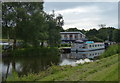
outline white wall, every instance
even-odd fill
[[[84,35],[80,34],[72,34],[72,41],[73,40],[78,40],[85,38],[85,36]],[[67,34],[62,34],[61,33],[61,38],[62,40],[70,40],[70,36],[71,34],[69,33]],[[77,39],[75,37],[75,35],[77,35]],[[67,36],[67,39],[66,39],[65,35]],[[80,36],[82,35],[82,37]]]

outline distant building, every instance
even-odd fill
[[[77,40],[83,40],[83,42],[86,38],[84,37],[86,37],[83,33],[79,32],[60,32],[61,36],[62,43],[72,43],[76,41]]]

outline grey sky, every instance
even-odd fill
[[[58,15],[59,13],[63,15],[65,22],[64,27],[63,25],[64,29],[77,27],[79,29],[84,29],[88,30],[94,28],[98,29],[99,28],[98,25],[101,24],[107,24],[105,25],[113,27],[118,28],[118,2],[45,2],[44,5],[44,9],[47,13],[51,13],[52,10],[55,10],[55,14]]]

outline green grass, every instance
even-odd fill
[[[111,56],[115,54],[119,54],[120,52],[120,44],[116,44],[109,46],[105,52],[100,56],[101,58],[106,57],[107,57]]]
[[[102,59],[98,61],[84,64],[85,65],[80,65],[75,67],[69,66],[56,66],[54,65],[46,70],[46,71],[41,72],[37,74],[30,74],[27,76],[20,77],[16,77],[16,74],[14,79],[13,77],[11,80],[10,76],[7,80],[8,81],[118,81],[118,57],[120,54],[115,54],[115,55],[105,58]]]

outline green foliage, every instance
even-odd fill
[[[116,42],[120,43],[120,29],[116,29],[115,31],[114,29],[113,36],[113,40]]]
[[[89,40],[98,41],[103,41],[107,40],[112,41],[116,41],[114,40],[113,39],[113,33],[115,29],[114,27],[103,27],[98,30],[94,29],[90,29],[90,30],[86,32],[86,36],[87,36]],[[101,25],[100,24],[100,26],[101,26]]]
[[[112,45],[107,48],[107,50],[99,57],[103,58],[111,56],[115,54],[120,54],[120,45],[118,44],[114,45]]]
[[[70,32],[81,31],[79,29],[75,28],[70,28],[64,31]]]
[[[95,36],[91,36],[93,37],[89,37],[89,40],[97,42],[103,42],[103,40]]]
[[[59,46],[60,42],[61,42],[60,39],[61,38],[60,31],[61,30],[59,26],[56,26],[56,21],[55,23],[54,19],[49,19],[47,23],[48,23],[48,28],[49,26],[48,31],[48,36],[49,34],[48,41],[48,45],[49,43],[50,47]],[[62,28],[62,27],[61,26],[61,28]]]
[[[21,81],[17,79],[19,79],[18,73],[13,70],[12,71],[13,75],[11,76],[7,76],[9,77],[5,80],[10,81]]]
[[[32,45],[38,44],[38,36],[41,36],[38,34],[41,28],[43,28],[44,22],[45,22],[43,18],[43,15],[41,14],[43,9],[43,2],[35,3],[29,2],[31,3],[21,2],[6,2],[8,3],[3,3],[2,5],[3,11],[2,9],[3,13],[2,11],[3,25],[2,24],[3,28],[3,33],[4,35],[5,31],[7,32],[7,36],[10,38],[14,39],[14,43],[13,45],[17,44],[16,43],[16,39],[20,39],[28,42],[32,42],[34,44]],[[45,33],[43,31],[43,30],[41,32]],[[35,42],[37,43],[34,43]]]
[[[113,41],[119,41],[119,34],[120,32],[117,32],[120,30],[118,30],[113,27],[105,27],[105,25],[101,24],[100,26],[101,28],[97,30],[95,29],[91,29],[87,31],[83,30],[85,29],[80,30],[76,28],[70,28],[64,31],[66,31],[70,32],[70,31],[74,32],[75,31],[79,31],[86,35],[86,36],[88,39],[89,40],[95,41],[98,42],[102,42],[106,40]],[[115,34],[116,34],[116,35],[115,36]]]
[[[99,31],[99,34],[96,36],[99,37],[101,39],[105,40],[103,41],[107,40],[112,41],[113,37],[113,32],[115,28],[111,27],[106,27],[108,28],[101,28],[97,31]]]
[[[2,49],[2,45],[0,45],[0,52],[1,54],[3,50]]]
[[[24,56],[22,57],[35,56],[42,56],[45,55],[43,56],[51,54],[54,55],[59,55],[59,50],[58,49],[54,47],[55,48],[42,47],[44,48],[38,47],[36,48],[32,47],[28,47],[30,48],[26,48],[16,49],[11,52],[12,56],[16,57],[20,56],[20,57]]]
[[[54,15],[50,15],[46,14],[43,10],[43,2],[36,3],[30,2],[29,3],[23,2],[17,2],[13,3],[7,2],[9,3],[3,3],[2,6],[3,10],[2,15],[3,19],[3,23],[2,28],[3,26],[3,33],[1,34],[4,34],[3,37],[9,38],[14,40],[14,46],[15,44],[17,39],[23,40],[25,42],[31,44],[31,45],[36,47],[40,45],[40,44],[40,43],[47,42],[51,45],[49,46],[58,46],[58,45],[60,42],[60,33],[58,33],[62,30],[62,26],[64,23],[62,15],[60,15],[55,18],[54,19]],[[41,44],[42,47],[44,45],[42,44]]]
[[[87,37],[94,36],[98,34],[98,31],[95,29],[90,29],[86,34]]]

